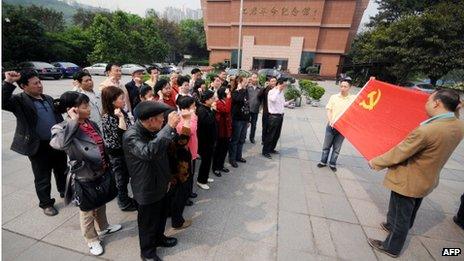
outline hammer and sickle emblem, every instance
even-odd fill
[[[364,108],[364,109],[371,110],[376,106],[379,101],[381,96],[381,92],[379,88],[377,91],[373,91],[368,94],[367,97],[369,98],[368,103],[366,103],[366,100],[364,100],[358,104]]]

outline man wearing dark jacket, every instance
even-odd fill
[[[143,101],[137,107],[137,122],[125,132],[123,138],[123,148],[127,166],[131,177],[131,184],[133,192],[133,198],[138,202],[138,220],[139,237],[142,259],[157,260],[161,260],[156,253],[156,247],[160,246],[165,247],[174,247],[177,243],[177,239],[164,236],[164,232],[169,204],[165,194],[169,191],[171,176],[168,157],[168,148],[177,135],[175,129],[181,119],[176,112],[171,112],[168,117],[168,122],[165,127],[161,128],[164,122],[164,112],[172,109],[163,103],[150,101]]]
[[[54,174],[57,187],[61,197],[64,197],[65,187],[67,158],[64,152],[53,149],[49,144],[51,136],[51,127],[54,125],[63,121],[62,115],[55,111],[53,104],[53,98],[43,94],[43,87],[40,80],[35,72],[24,72],[20,74],[16,72],[6,72],[2,88],[2,109],[11,112],[15,115],[17,123],[13,141],[11,148],[14,151],[29,157],[34,175],[34,180],[36,192],[39,199],[39,205],[44,211],[44,215],[53,216],[59,213],[54,207],[55,199],[50,197],[51,189],[51,175],[52,169]],[[16,86],[13,82],[17,82],[23,92],[13,95]]]
[[[269,120],[268,103],[267,98],[269,91],[275,87],[277,83],[277,79],[275,77],[271,77],[268,84],[265,89],[264,87],[261,91],[258,97],[262,103],[263,107],[262,124],[262,143],[264,146],[264,142],[265,138],[268,128]]]
[[[125,85],[126,88],[128,93],[130,105],[131,105],[132,111],[131,113],[134,114],[133,110],[139,102],[140,104],[140,98],[139,93],[140,95],[140,89],[144,84],[142,79],[144,70],[137,70],[132,73],[132,80]]]

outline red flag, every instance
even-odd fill
[[[419,126],[420,123],[428,118],[425,109],[425,104],[428,98],[428,94],[418,91],[408,89],[376,80],[371,78],[366,84],[357,96],[355,100],[346,111],[339,116],[334,125],[337,130],[354,145],[354,146],[365,158],[369,160],[386,152],[399,143],[414,129]]]

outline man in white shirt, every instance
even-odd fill
[[[102,106],[100,93],[95,92],[93,88],[94,86],[92,78],[90,74],[86,72],[79,72],[76,77],[76,81],[77,85],[75,89],[77,91],[84,94],[89,97],[89,103],[91,110],[90,116],[90,120],[94,121],[102,131],[102,118],[101,120]]]
[[[282,79],[278,79],[277,84],[274,88],[270,90],[267,97],[269,117],[268,122],[268,128],[265,134],[263,147],[262,152],[263,156],[269,159],[272,159],[271,153],[275,154],[279,153],[275,149],[278,141],[280,137],[282,127],[284,112],[285,101],[284,94],[284,90],[286,87],[286,82]]]
[[[108,78],[101,83],[99,87],[100,92],[101,91],[105,88],[110,86],[114,86],[119,88],[122,89],[125,95],[124,96],[125,101],[126,105],[125,104],[124,110],[132,117],[132,112],[129,95],[127,90],[125,86],[120,82],[122,75],[121,67],[119,64],[113,63],[109,63],[106,67],[105,72],[108,76]]]

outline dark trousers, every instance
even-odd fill
[[[258,113],[254,113],[250,112],[250,122],[251,124],[249,137],[250,141],[255,139],[256,127],[257,127]]]
[[[192,194],[193,190],[194,177],[196,169],[196,165],[197,159],[193,159],[192,162],[191,174],[188,178],[186,182],[187,184],[187,195],[190,196]]]
[[[264,154],[271,153],[276,148],[278,140],[279,140],[283,123],[283,115],[271,114],[269,116],[268,122],[268,126],[267,131],[265,135],[262,153]]]
[[[387,215],[387,226],[391,232],[389,234],[383,243],[383,246],[388,252],[396,255],[400,253],[403,247],[408,234],[409,229],[412,228],[417,212],[422,202],[422,198],[415,198],[404,196],[392,191],[389,204],[389,209]]]
[[[321,161],[321,163],[327,164],[328,159],[329,157],[329,153],[331,154],[330,157],[329,165],[332,166],[336,166],[336,164],[341,148],[342,144],[344,140],[344,136],[334,128],[333,128],[329,125],[327,125],[325,135],[323,146]]]
[[[456,216],[457,218],[457,222],[463,226],[464,226],[464,194],[462,194],[461,199],[461,203]]]
[[[154,203],[145,205],[138,205],[138,214],[137,218],[139,234],[139,240],[141,252],[141,255],[146,258],[154,258],[156,255],[156,248],[159,242],[164,238],[164,234],[167,217],[168,214],[169,202],[168,198],[165,196],[160,200]]]
[[[179,180],[176,185],[172,187],[170,193],[169,197],[171,198],[170,204],[171,214],[171,223],[172,227],[177,228],[182,226],[185,220],[183,217],[183,212],[185,208],[185,204],[189,194],[187,194],[189,190],[187,182],[181,183]]]
[[[132,199],[128,195],[128,188],[129,178],[130,178],[125,160],[123,154],[119,155],[109,155],[110,162],[111,164],[112,172],[115,178],[116,184],[118,191],[118,206],[122,209],[129,207],[132,203]]]
[[[269,117],[269,113],[263,111],[262,120],[262,141],[264,144],[265,135],[267,132]]]
[[[214,150],[214,146],[207,146],[209,147],[202,148],[200,153],[201,159],[197,181],[202,184],[206,184],[209,182],[207,182],[212,163],[212,159]]]
[[[218,138],[216,145],[216,146],[213,159],[213,165],[212,167],[213,171],[217,170],[221,170],[224,168],[224,164],[227,153],[229,149],[230,139],[231,138]]]
[[[64,194],[65,190],[67,161],[67,156],[65,152],[53,149],[49,144],[49,141],[41,141],[37,153],[29,158],[34,176],[34,180],[36,192],[39,199],[39,208],[46,208],[54,205],[55,199],[51,197],[51,173],[53,172],[55,178],[57,189],[60,193]]]
[[[229,162],[235,162],[240,159],[242,158],[243,143],[244,144],[245,143],[247,130],[248,121],[234,120],[233,119],[232,128],[232,136],[229,148]]]

